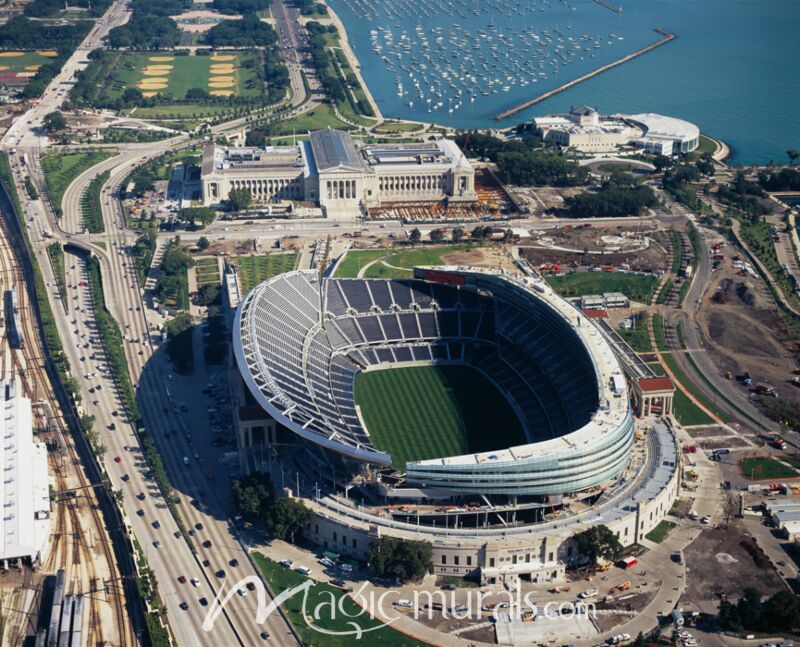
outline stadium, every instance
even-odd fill
[[[488,270],[448,267],[432,269],[417,268],[410,279],[335,279],[308,270],[282,274],[254,288],[239,305],[234,322],[234,348],[239,371],[258,404],[281,425],[315,447],[329,451],[368,475],[391,475],[391,496],[439,499],[447,497],[492,496],[554,501],[581,492],[598,492],[617,479],[627,467],[634,438],[634,426],[625,379],[609,344],[593,323],[539,280]]]

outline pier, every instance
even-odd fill
[[[494,119],[499,121],[507,118],[519,112],[550,98],[555,95],[579,84],[603,72],[623,64],[675,39],[675,35],[659,27],[655,31],[664,37],[655,42],[624,57],[607,64],[564,84],[537,97],[509,109],[496,115]]]
[[[594,2],[614,12],[619,13],[623,13],[623,9],[622,6],[613,4],[604,0],[594,0]]]

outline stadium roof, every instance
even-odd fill
[[[316,166],[319,171],[333,170],[338,168],[358,170],[363,170],[363,165],[349,132],[331,129],[330,127],[324,130],[310,132],[310,141]]]
[[[0,559],[36,558],[37,554],[43,555],[49,540],[50,520],[49,480],[47,470],[47,452],[44,443],[34,443],[32,436],[32,416],[30,399],[17,395],[15,381],[0,381],[0,405],[2,412],[0,431],[3,435],[3,442],[0,448],[0,460],[2,464],[3,478],[0,484],[0,496],[4,503],[4,510],[0,522]]]

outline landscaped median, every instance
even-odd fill
[[[306,591],[297,593],[281,606],[305,645],[331,647],[352,647],[358,627],[365,634],[361,637],[365,644],[389,647],[414,647],[427,644],[410,637],[372,617],[353,600],[344,589],[322,582],[316,582]],[[251,555],[274,595],[303,584],[309,579],[291,568],[284,567],[257,551]],[[386,595],[386,604],[390,605],[395,598]]]
[[[61,205],[65,191],[76,178],[88,169],[113,156],[117,152],[106,150],[81,150],[77,151],[49,153],[41,158],[41,164],[44,171],[46,188],[53,210],[58,218],[62,215]]]

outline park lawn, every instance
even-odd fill
[[[324,129],[329,126],[333,128],[345,130],[350,130],[352,127],[338,118],[329,104],[321,104],[308,111],[291,119],[274,124],[274,135],[292,135],[293,133],[304,134],[309,131]]]
[[[656,543],[662,543],[666,538],[671,530],[675,528],[677,524],[663,519],[655,528],[645,535],[645,538]]]
[[[800,470],[800,453],[796,453],[790,455],[780,456],[780,460]]]
[[[384,249],[370,250],[350,251],[338,262],[333,275],[338,278],[356,278],[360,270],[368,263],[374,260],[391,254],[393,250]]]
[[[386,263],[378,262],[370,266],[364,273],[364,278],[411,278],[413,274],[413,268],[417,266],[440,265],[445,263],[443,257],[450,253],[472,249],[476,245],[462,244],[408,248],[402,250],[394,249],[361,250],[348,252],[340,262],[335,272],[337,278],[356,278],[360,270],[369,263],[377,259],[382,259]]]
[[[361,642],[353,638],[354,622],[365,632],[362,638],[365,645],[381,647],[414,647],[426,644],[385,625],[362,610],[344,590],[323,582],[315,582],[314,586],[309,589],[305,601],[302,592],[291,598],[281,606],[305,645],[332,647],[350,647]],[[253,552],[252,558],[275,596],[283,591],[300,585],[309,579],[292,569],[286,568],[259,552]],[[308,625],[313,624],[334,633],[323,634]],[[305,616],[314,616],[317,609],[319,618],[312,621]],[[333,607],[338,611],[335,617],[329,612]],[[386,605],[391,604],[391,596],[387,596]],[[391,612],[387,606],[386,612]]]
[[[116,154],[116,151],[102,150],[81,150],[67,153],[61,152],[49,153],[40,159],[44,171],[46,188],[52,205],[57,215],[61,215],[61,205],[66,188],[82,173],[93,166]]]
[[[46,57],[36,51],[26,51],[16,50],[8,52],[0,52],[0,72],[5,73],[10,72],[35,74],[38,67],[46,64],[52,61],[56,57]]]
[[[472,249],[476,245],[461,244],[459,245],[449,245],[427,246],[392,252],[383,259],[369,267],[363,275],[367,278],[413,278],[413,267],[421,266],[440,265],[445,263],[443,256],[452,253]]]
[[[407,461],[412,461],[503,449],[527,442],[521,425],[505,396],[477,370],[468,366],[449,365],[394,368],[359,373],[354,384],[355,398],[374,446],[391,455],[393,464],[402,471]]]
[[[574,297],[592,294],[600,294],[608,292],[622,292],[632,300],[641,303],[649,304],[659,280],[655,277],[613,272],[576,272],[565,276],[545,276],[546,281],[561,295],[567,297]]]
[[[702,156],[702,155],[707,153],[712,154],[716,151],[717,147],[716,143],[711,139],[706,136],[701,134],[699,138],[698,147],[693,152],[698,154]]]
[[[419,131],[423,129],[425,125],[411,122],[397,122],[389,120],[374,128],[372,132],[377,133],[387,134],[398,133],[409,133]]]
[[[635,351],[640,353],[649,352],[653,350],[650,338],[648,326],[648,313],[643,311],[636,314],[635,324],[635,328],[629,330],[617,328],[618,333],[631,347]]]
[[[798,476],[797,472],[789,466],[776,459],[769,457],[748,457],[740,460],[739,465],[742,472],[746,477],[753,479],[773,479],[792,478]]]
[[[189,89],[198,88],[206,91],[219,90],[232,90],[235,96],[248,97],[260,97],[263,93],[263,88],[257,73],[259,62],[257,54],[220,52],[220,54],[233,56],[234,60],[224,61],[215,60],[213,56],[176,56],[170,52],[128,52],[121,59],[117,67],[113,72],[113,81],[108,84],[104,98],[111,99],[120,98],[126,89],[139,87],[144,92],[149,91],[139,85],[147,79],[165,79],[167,88],[149,90],[168,94],[177,99],[183,99]],[[235,67],[232,73],[219,76],[232,77],[229,86],[221,88],[210,87],[209,82],[212,75],[211,66],[216,64],[223,65],[231,64]],[[164,71],[163,75],[146,75],[146,67],[160,65],[173,67]],[[172,57],[171,61],[152,61],[154,57]]]
[[[243,293],[247,293],[257,285],[264,281],[277,275],[294,269],[297,259],[297,253],[273,253],[275,254],[239,256],[234,259],[235,263],[239,266],[239,274]]]

